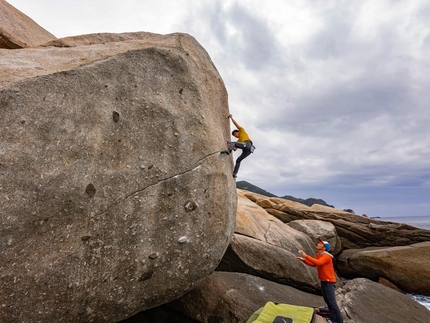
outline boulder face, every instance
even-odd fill
[[[11,49],[33,47],[38,46],[53,40],[57,38],[47,31],[27,16],[3,0],[0,0],[0,49],[4,48]]]
[[[430,312],[427,308],[405,295],[390,288],[363,278],[358,278],[347,282],[341,289],[337,290],[337,296],[338,304],[341,309],[345,322],[357,323],[378,322],[408,322],[425,323],[430,322]]]
[[[405,246],[386,248],[370,248],[344,251],[340,256],[337,262],[339,273],[345,277],[365,277],[377,281],[381,278],[385,278],[403,291],[416,294],[430,295],[430,242],[424,242],[422,243]]]
[[[62,48],[49,47],[26,50],[0,50],[0,61],[5,64],[1,71],[0,92],[0,211],[1,215],[0,284],[1,322],[115,322],[141,311],[173,300],[190,290],[217,267],[229,243],[235,227],[236,195],[231,158],[218,154],[229,137],[227,91],[217,71],[204,49],[190,35],[178,34],[164,36],[138,33],[135,40],[106,43],[100,37],[91,45]]]

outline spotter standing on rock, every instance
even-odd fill
[[[328,252],[330,249],[330,244],[326,241],[319,239],[316,247],[318,251],[315,258],[308,255],[302,250],[298,250],[302,257],[296,257],[296,259],[301,261],[310,266],[317,267],[318,277],[321,282],[322,295],[328,307],[330,313],[329,318],[327,321],[331,323],[343,323],[343,319],[336,301],[335,292],[335,288],[336,278],[333,265],[333,256]]]
[[[242,149],[242,154],[237,158],[233,173],[233,177],[236,178],[238,173],[241,161],[247,157],[252,153],[255,148],[250,138],[243,127],[240,126],[233,118],[232,114],[229,114],[228,118],[230,118],[233,123],[238,129],[233,130],[232,135],[239,139],[235,142],[228,141],[229,146],[228,149],[221,151],[221,154],[225,154],[229,155],[233,150],[236,152],[237,148]]]

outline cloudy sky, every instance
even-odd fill
[[[269,0],[74,0],[6,0],[58,37],[100,32],[121,32],[144,31],[163,34],[183,32],[194,36],[208,52],[225,82],[229,95],[230,111],[238,122],[244,126],[257,148],[254,154],[243,162],[238,177],[279,196],[290,195],[302,198],[320,198],[340,209],[351,208],[355,213],[381,217],[430,215],[430,2],[426,0]]]

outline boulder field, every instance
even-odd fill
[[[137,318],[156,318],[148,322],[197,322],[210,323],[245,322],[254,312],[268,301],[313,307],[324,305],[315,268],[311,268],[295,260],[300,248],[310,255],[315,254],[316,241],[320,237],[330,242],[335,259],[338,280],[336,293],[338,303],[346,323],[393,322],[417,322],[424,323],[430,321],[430,311],[405,293],[430,294],[428,279],[430,265],[428,254],[430,250],[429,242],[416,242],[425,240],[430,231],[402,224],[367,218],[329,207],[315,206],[311,207],[283,199],[264,196],[239,189],[235,233],[217,270],[191,292],[170,303],[130,318],[123,323],[139,322]],[[355,249],[346,249],[341,242],[346,240],[348,245],[355,245],[353,238],[355,234],[361,235],[368,245],[373,241],[379,247]],[[383,236],[383,230],[397,235],[398,240]],[[343,229],[343,238],[338,235],[338,226]],[[349,227],[354,232],[349,234]]]

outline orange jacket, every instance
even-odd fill
[[[333,256],[327,252],[323,252],[321,253],[317,253],[315,258],[311,257],[312,256],[307,255],[303,262],[307,265],[317,267],[318,277],[321,281],[323,281],[334,283],[336,282],[336,279],[333,264],[333,259],[332,261]]]

